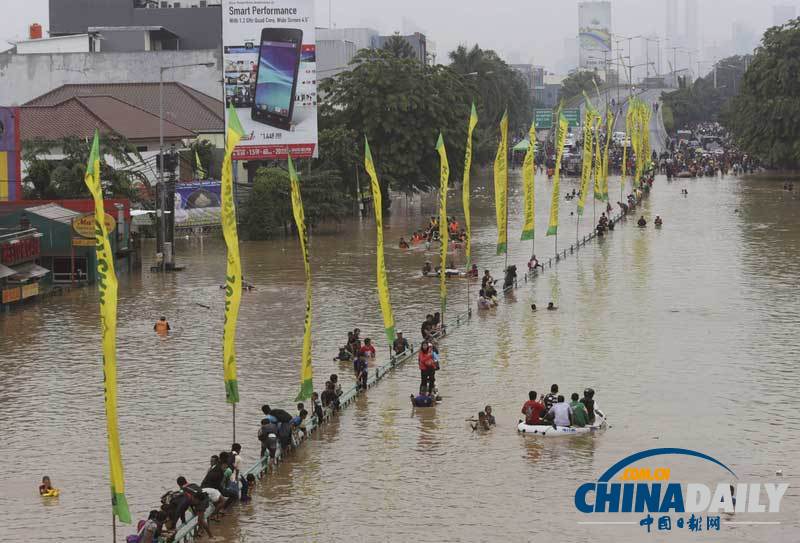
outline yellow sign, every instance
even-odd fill
[[[72,223],[74,231],[79,235],[85,238],[95,239],[95,214],[90,214],[74,219]],[[107,232],[110,233],[114,231],[116,227],[116,222],[114,218],[107,213],[104,213],[104,220]],[[76,245],[74,241],[72,245]],[[92,243],[88,245],[95,245]]]
[[[15,288],[6,289],[2,291],[2,302],[5,304],[13,302],[20,300],[20,287],[13,287]]]
[[[38,283],[34,283],[22,286],[22,297],[23,299],[38,295],[39,293],[39,287]]]
[[[80,238],[72,237],[72,246],[76,247],[80,246],[89,247],[93,247],[97,244],[95,239]]]

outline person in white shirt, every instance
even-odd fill
[[[547,416],[552,418],[554,426],[568,427],[572,425],[572,417],[573,415],[571,407],[566,403],[563,395],[559,395],[557,399],[557,403],[553,404],[548,413]]]

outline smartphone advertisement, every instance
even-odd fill
[[[232,156],[237,160],[256,160],[285,159],[290,153],[293,158],[317,157],[317,102],[314,0],[222,0],[223,29],[224,79],[227,123],[227,107],[233,104],[245,134]]]

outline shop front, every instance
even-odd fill
[[[41,258],[41,241],[42,234],[35,228],[28,228],[16,232],[0,235],[0,305],[7,307],[38,296],[41,292],[40,282],[46,279],[51,271],[38,263]]]

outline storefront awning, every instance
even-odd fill
[[[21,282],[36,278],[40,278],[51,272],[49,270],[34,263],[26,263],[16,267],[14,274],[9,277],[9,280],[17,282]]]
[[[0,279],[13,275],[17,273],[17,271],[4,265],[0,264]]]

